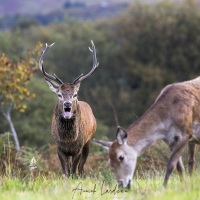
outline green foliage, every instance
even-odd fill
[[[188,78],[188,74],[199,72],[198,67],[199,60],[198,55],[199,35],[200,29],[197,25],[200,19],[198,3],[191,4],[187,3],[181,4],[176,4],[168,2],[163,2],[152,5],[137,4],[130,8],[126,15],[115,21],[118,38],[124,38],[125,34],[127,39],[122,41],[123,51],[124,54],[131,54],[134,61],[141,63],[146,66],[150,64],[161,69],[167,69],[171,73],[173,73],[174,79],[181,80]]]
[[[119,124],[126,127],[140,116],[151,105],[161,89],[167,84],[192,78],[200,74],[199,63],[200,29],[199,25],[200,21],[199,4],[192,1],[176,4],[167,1],[154,4],[147,4],[135,3],[121,16],[110,20],[93,22],[68,20],[64,23],[56,23],[46,26],[36,25],[16,28],[14,32],[6,31],[0,32],[1,53],[8,55],[13,61],[17,62],[19,56],[26,55],[25,49],[32,49],[39,41],[43,43],[56,43],[46,56],[44,62],[45,69],[50,73],[55,73],[66,82],[71,82],[81,73],[86,73],[92,68],[92,58],[88,48],[91,38],[94,42],[97,50],[97,57],[100,65],[96,72],[88,79],[82,83],[78,99],[86,101],[90,104],[97,119],[97,131],[95,138],[115,138],[116,117],[113,113],[113,107],[116,111]],[[0,168],[1,172],[0,183],[0,199],[20,199],[24,198],[33,199],[72,199],[72,190],[80,182],[89,189],[96,183],[98,189],[104,179],[106,183],[105,188],[114,188],[116,183],[114,176],[110,171],[103,151],[95,156],[90,154],[86,167],[90,166],[92,168],[86,171],[90,177],[86,179],[71,179],[67,180],[56,178],[53,172],[59,172],[60,165],[55,166],[58,162],[55,148],[51,154],[44,149],[38,151],[23,147],[20,155],[16,154],[8,136],[2,134],[0,141]],[[149,148],[143,156],[139,157],[132,190],[125,194],[113,196],[112,194],[102,195],[84,194],[82,197],[96,199],[111,199],[115,198],[122,199],[140,199],[200,199],[200,194],[198,189],[199,177],[199,168],[193,178],[187,177],[182,184],[176,174],[171,177],[167,191],[162,189],[162,184],[164,177],[164,168],[170,151],[162,144],[157,146]],[[40,72],[33,78],[27,87],[37,95],[34,99],[26,102],[27,108],[25,113],[13,113],[13,119],[22,145],[40,146],[51,143],[50,127],[53,109],[57,98],[49,89]],[[36,175],[29,171],[28,163],[35,156],[39,170]],[[5,132],[7,128],[1,115],[0,133]],[[92,145],[93,152],[97,151],[97,147]],[[79,193],[74,199],[82,199]]]
[[[10,176],[14,174],[14,172],[17,176],[19,173],[19,166],[17,162],[16,155],[16,151],[15,151],[13,143],[11,137],[11,135],[8,131],[7,133],[1,134],[0,137],[0,174],[3,175]]]
[[[20,141],[24,141],[23,144],[26,145],[37,146],[41,146],[49,144],[51,142],[51,138],[50,129],[54,106],[56,101],[56,97],[49,89],[49,88],[46,83],[45,80],[37,78],[38,77],[33,77],[29,85],[30,90],[33,91],[36,96],[33,101],[27,102],[26,101],[27,107],[27,108],[26,112],[22,113],[14,113],[14,114],[13,118],[17,119],[21,119],[20,120],[16,120],[15,126],[18,132],[20,133],[19,136]]]
[[[24,111],[26,107],[23,103],[24,101],[33,97],[34,95],[27,89],[27,85],[29,81],[31,76],[35,70],[36,65],[36,61],[34,58],[35,54],[37,54],[39,49],[41,45],[39,43],[32,52],[28,51],[26,55],[26,59],[22,59],[22,58],[18,60],[17,64],[14,63],[12,59],[8,58],[4,53],[0,57],[0,75],[1,73],[0,80],[0,103],[1,107],[5,105],[5,104],[9,104],[13,105],[14,108],[19,109],[21,113],[22,112]]]
[[[66,82],[71,82],[82,73],[86,73],[92,68],[92,56],[88,49],[91,38],[94,42],[97,50],[97,57],[100,64],[99,67],[92,76],[81,84],[79,95],[79,99],[87,102],[90,104],[97,119],[97,138],[106,137],[115,138],[116,120],[113,113],[113,107],[115,108],[120,126],[126,127],[139,118],[149,107],[164,86],[171,83],[190,79],[200,75],[200,60],[199,56],[200,36],[200,28],[198,24],[200,23],[199,4],[194,1],[189,1],[181,3],[173,3],[168,1],[152,4],[134,3],[129,9],[120,16],[112,19],[101,20],[93,22],[89,21],[83,21],[67,20],[62,23],[53,23],[47,26],[35,25],[24,28],[18,28],[12,33],[8,31],[0,32],[1,53],[9,53],[10,57],[16,62],[18,55],[25,55],[25,49],[31,49],[38,41],[50,44],[55,42],[55,45],[49,51],[44,60],[44,66],[47,72],[51,74],[56,73],[60,78]],[[51,117],[56,99],[55,95],[50,92],[39,72],[37,78],[36,76],[29,86],[35,89],[37,97],[32,101],[26,103],[28,109],[21,118],[17,113],[14,117],[16,128],[20,132],[19,136],[23,144],[42,145],[51,141],[50,132]],[[2,119],[0,130],[2,132],[7,130]]]

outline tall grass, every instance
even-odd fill
[[[200,184],[199,186],[200,178],[199,173],[195,172],[194,176],[191,178],[186,176],[184,181],[180,182],[179,178],[175,175],[170,179],[167,189],[163,188],[162,184],[164,176],[158,176],[150,177],[146,179],[141,179],[135,178],[131,191],[121,190],[119,191],[116,187],[116,183],[110,175],[109,176],[110,172],[108,170],[107,180],[104,180],[99,177],[94,178],[88,177],[84,179],[80,178],[74,179],[67,179],[56,176],[39,176],[33,180],[23,179],[16,177],[0,177],[0,200],[19,200],[24,199],[29,200],[41,200],[45,199],[52,200],[68,200],[73,199],[77,200],[88,199],[98,200],[99,199],[108,200],[112,199],[113,200],[130,200],[134,199],[149,200],[176,200],[180,199],[183,200],[187,200],[191,199],[193,200],[200,199]]]
[[[137,169],[135,173],[132,187],[129,192],[125,189],[119,190],[116,184],[115,177],[109,168],[106,156],[98,155],[95,156],[90,154],[86,168],[87,173],[85,178],[75,177],[77,178],[62,178],[60,170],[60,164],[56,169],[56,165],[52,167],[55,157],[53,152],[44,155],[45,150],[42,149],[43,155],[37,149],[37,151],[27,148],[22,148],[22,151],[16,153],[13,149],[9,139],[8,135],[5,135],[3,144],[0,149],[0,200],[68,200],[72,199],[79,200],[85,199],[98,200],[161,200],[180,200],[193,200],[200,199],[200,168],[197,167],[192,178],[189,177],[187,173],[184,182],[180,181],[176,172],[170,178],[168,187],[166,189],[162,186],[164,178],[165,169],[162,164],[161,159],[161,154],[157,155],[156,154],[157,162],[154,156],[156,151],[150,151],[143,157],[139,159]],[[195,166],[200,166],[199,158]],[[32,163],[30,168],[30,162]]]

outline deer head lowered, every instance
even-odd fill
[[[77,96],[81,82],[93,74],[93,73],[97,68],[99,63],[97,61],[96,54],[96,50],[94,45],[91,40],[92,46],[92,47],[88,49],[92,52],[93,58],[93,66],[91,70],[88,74],[84,75],[82,74],[78,77],[71,83],[65,83],[59,78],[55,74],[53,75],[48,74],[44,69],[43,64],[43,60],[45,55],[49,48],[51,48],[53,44],[51,45],[47,45],[40,58],[39,63],[39,68],[45,76],[45,79],[51,90],[52,91],[57,94],[58,98],[53,114],[51,130],[51,133],[55,142],[57,145],[58,157],[59,157],[64,175],[68,175],[76,173],[77,167],[80,176],[83,172],[83,167],[85,163],[88,156],[89,150],[89,145],[92,137],[96,130],[96,121],[91,108],[87,103],[82,101],[78,101]]]
[[[109,151],[110,164],[113,169],[118,181],[118,185],[122,187],[126,187],[130,188],[132,183],[132,178],[135,170],[137,159],[146,148],[159,140],[164,140],[169,146],[172,153],[168,161],[164,182],[164,186],[166,186],[172,172],[175,168],[179,171],[180,178],[182,178],[184,169],[181,158],[181,155],[186,145],[189,144],[189,173],[192,174],[194,162],[195,144],[200,144],[200,77],[192,80],[169,85],[164,88],[153,104],[141,118],[134,123],[126,130],[120,127],[117,127],[116,140],[112,142],[99,140],[93,140],[98,144],[108,149]]]

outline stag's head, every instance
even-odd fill
[[[80,83],[91,75],[95,71],[98,66],[99,63],[97,62],[95,46],[93,42],[91,40],[92,45],[91,49],[89,46],[89,50],[92,52],[93,56],[93,66],[91,70],[88,74],[84,75],[82,74],[75,79],[72,83],[65,83],[59,78],[55,75],[51,75],[47,73],[44,69],[43,64],[43,60],[45,55],[49,48],[50,48],[54,45],[52,44],[50,45],[46,44],[46,47],[42,53],[42,54],[39,61],[39,69],[41,70],[45,77],[45,79],[51,90],[52,91],[57,94],[60,106],[61,104],[62,106],[62,110],[63,114],[62,115],[65,119],[69,119],[73,117],[75,113],[75,109],[77,100],[77,94],[79,90],[80,84]]]
[[[130,146],[127,143],[127,135],[128,137],[126,130],[118,126],[116,136],[116,140],[113,142],[104,141],[100,140],[94,140],[95,142],[109,150],[109,159],[111,168],[113,171],[116,177],[118,182],[118,186],[121,187],[130,189],[132,182],[133,175],[135,170],[137,159],[137,154],[135,150]]]

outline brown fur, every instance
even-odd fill
[[[144,115],[135,123],[131,125],[128,129],[128,142],[130,145],[135,143],[139,139],[147,134],[151,128],[155,128],[159,123],[167,119],[171,119],[173,122],[173,126],[177,127],[185,134],[192,135],[192,125],[194,121],[200,121],[200,79],[194,79],[193,81],[189,81],[181,83],[178,83],[168,86],[161,95]]]
[[[129,126],[127,132],[118,127],[117,140],[110,144],[109,151],[110,162],[112,167],[114,167],[117,178],[120,186],[126,186],[130,187],[131,183],[131,177],[134,172],[137,157],[149,146],[158,140],[164,140],[169,146],[172,153],[167,165],[166,175],[165,177],[164,184],[166,187],[170,176],[175,167],[176,167],[179,173],[180,177],[182,177],[183,171],[183,167],[181,159],[181,155],[186,145],[189,144],[189,172],[192,174],[194,162],[195,148],[195,144],[200,144],[200,77],[192,80],[179,83],[176,83],[169,85],[163,89],[153,104],[139,120]],[[99,144],[108,147],[108,142],[98,141]],[[129,173],[128,169],[129,166]]]
[[[96,130],[96,121],[94,116],[90,107],[86,102],[78,101],[77,96],[78,92],[81,82],[91,76],[97,68],[99,64],[96,57],[96,50],[93,41],[91,41],[92,47],[89,47],[90,52],[92,53],[93,61],[93,66],[89,73],[85,75],[82,74],[75,79],[72,83],[65,83],[59,78],[55,74],[51,75],[44,71],[43,62],[44,57],[48,50],[48,49],[52,47],[54,43],[50,45],[46,44],[46,46],[40,57],[39,62],[39,68],[44,75],[46,81],[52,91],[57,94],[58,98],[57,104],[56,104],[53,115],[51,132],[54,140],[57,145],[58,153],[58,157],[59,157],[64,175],[68,175],[76,173],[78,167],[79,175],[82,175],[84,165],[87,159],[89,152],[89,146],[91,139],[93,135]]]
[[[81,175],[83,171],[83,166],[87,158],[89,150],[89,144],[93,135],[96,130],[96,121],[91,109],[89,105],[85,102],[81,101],[77,101],[74,109],[76,113],[74,118],[70,119],[62,119],[62,104],[57,103],[54,112],[52,122],[52,127],[51,129],[53,138],[56,143],[58,147],[58,154],[61,153],[61,157],[59,156],[63,170],[63,173],[70,175],[71,172],[74,173],[76,172],[76,169],[79,165],[79,174]],[[72,159],[67,166],[63,162],[68,159],[71,155]],[[74,165],[73,165],[74,159],[78,157],[80,155],[80,160]],[[69,166],[74,166],[72,168]]]
[[[161,122],[167,119],[171,119],[173,121],[173,125],[177,127],[185,134],[192,135],[192,125],[194,121],[200,121],[200,79],[194,79],[193,81],[189,81],[175,84],[169,86],[165,89],[150,108],[139,120],[134,123],[127,129],[128,135],[128,144],[133,144],[139,139],[144,136],[149,134],[149,129],[153,129]]]

